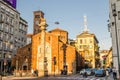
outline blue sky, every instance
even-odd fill
[[[86,15],[87,17],[87,25],[90,32],[95,34],[99,42],[100,48],[103,49],[109,49],[111,47],[111,43],[110,32],[109,34],[107,24],[108,24],[107,20],[109,19],[109,0],[17,0],[17,9],[20,13],[22,18],[24,18],[28,23],[29,28],[28,29],[28,33],[32,33],[33,31],[33,11],[42,10],[45,14],[44,18],[45,16],[48,25],[50,25],[47,28],[48,31],[53,29],[57,27],[58,27],[67,31],[68,31],[69,35],[69,38],[74,39],[76,39],[76,36],[82,32],[84,28],[84,21],[83,16]],[[57,21],[61,24],[57,25],[55,24],[56,20]]]

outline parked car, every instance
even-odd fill
[[[80,75],[82,75],[86,72],[87,77],[88,76],[93,75],[92,70],[91,68],[86,68],[88,69],[83,69],[80,71]]]
[[[85,71],[85,69],[81,69],[83,70],[80,70],[80,75],[83,75]]]
[[[86,69],[85,70],[85,71],[88,76],[92,75],[92,72],[90,68]]]
[[[91,74],[94,75],[95,75],[95,71],[97,71],[97,69],[96,68],[92,68],[91,70]]]
[[[106,76],[106,71],[103,69],[99,69],[95,71],[95,75],[96,77],[101,76],[102,77]]]

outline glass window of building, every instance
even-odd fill
[[[81,38],[80,41],[81,45],[83,43]]]
[[[12,19],[12,25],[14,25],[14,19],[12,17],[11,21]]]
[[[118,11],[118,20],[120,20],[120,11]]]
[[[20,28],[21,30],[22,26],[20,23]]]
[[[2,21],[2,19],[3,15],[1,13],[0,15],[0,21]]]
[[[5,30],[7,32],[8,25],[6,23]]]
[[[2,48],[2,42],[0,40],[0,48]]]
[[[0,24],[0,30],[3,30],[3,24]]]
[[[82,49],[82,45],[81,44],[79,48]]]
[[[6,38],[7,34],[5,32],[4,36],[5,34],[4,39],[7,40],[7,36]]]
[[[6,22],[9,22],[9,18],[10,17],[6,16]]]
[[[0,39],[2,35],[2,32],[0,32]]]
[[[93,51],[90,51],[90,56],[94,55],[93,54],[92,55]]]
[[[91,42],[89,43],[92,43],[92,39],[88,40]]]
[[[13,27],[12,28],[11,26],[10,31],[13,35]]]
[[[41,48],[39,48],[39,53],[41,53]]]
[[[11,42],[13,40],[13,36],[11,36]]]
[[[10,26],[9,31],[11,34],[11,28]]]
[[[0,36],[2,40],[3,38],[3,33],[1,31],[1,36]]]
[[[85,45],[87,42],[87,40],[85,38],[84,41]]]
[[[6,34],[6,40],[8,40],[8,34]]]
[[[12,25],[12,18],[10,18],[10,22]]]
[[[11,51],[13,48],[13,44],[11,44],[10,47]]]
[[[0,14],[0,21],[2,21],[2,16],[4,15]]]

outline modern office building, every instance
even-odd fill
[[[11,4],[9,0],[0,0],[0,71],[5,71],[6,69],[6,72],[9,72],[11,67],[11,59],[16,53],[17,48],[19,48],[25,45],[26,43],[26,42],[27,36],[26,38],[27,30],[28,26],[26,21],[22,18],[21,19],[20,14],[16,9],[16,0],[12,0],[12,2]]]
[[[111,35],[112,41],[112,46],[113,60],[113,67],[117,67],[116,68],[118,71],[118,76],[119,78],[120,68],[120,35],[119,37],[120,33],[120,0],[109,0],[109,21],[108,28]]]

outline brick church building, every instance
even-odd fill
[[[17,52],[16,56],[13,60],[13,66],[17,67],[16,68],[16,73],[20,71],[24,72],[28,72],[31,73],[32,69],[33,71],[37,70],[38,72],[38,76],[54,75],[59,75],[63,72],[65,72],[67,74],[75,74],[76,72],[76,52],[75,47],[72,46],[68,44],[68,32],[59,28],[56,28],[52,30],[47,32],[48,31],[44,31],[44,40],[43,40],[43,35],[42,30],[39,32],[34,34],[31,38],[31,43],[23,47],[18,49]],[[41,41],[45,41],[44,42],[44,45],[42,44],[43,42]],[[44,19],[43,16],[42,19]],[[44,51],[44,55],[43,53]],[[43,48],[44,47],[44,50]]]

